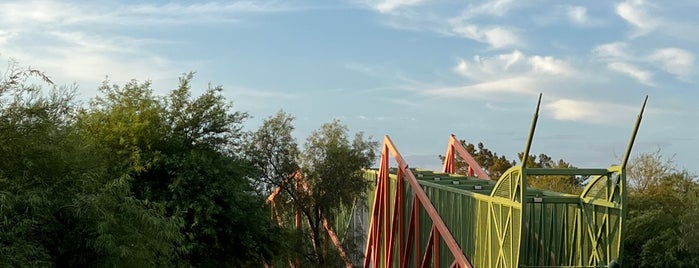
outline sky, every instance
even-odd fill
[[[103,81],[122,85],[132,79],[152,82],[155,92],[162,95],[175,88],[181,74],[195,71],[194,94],[203,92],[209,84],[223,86],[226,99],[233,101],[236,110],[250,113],[246,128],[254,131],[265,118],[282,109],[296,117],[294,134],[302,144],[306,136],[322,124],[339,118],[353,132],[362,131],[380,141],[388,134],[412,167],[440,169],[439,154],[444,154],[450,133],[470,142],[484,142],[486,147],[513,160],[524,148],[538,94],[543,93],[540,115],[531,152],[564,159],[578,167],[605,167],[620,162],[645,95],[650,96],[633,153],[662,151],[665,156],[672,157],[678,168],[697,173],[699,117],[696,58],[699,51],[699,2],[686,0],[668,1],[523,1],[505,0],[483,1],[404,0],[296,1],[59,1],[55,0],[31,1],[3,0],[0,4],[0,63],[11,60],[46,72],[58,85],[77,86],[81,101],[96,96]]]

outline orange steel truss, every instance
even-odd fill
[[[454,259],[449,267],[473,267],[470,263],[433,205],[393,143],[389,136],[385,136],[380,164],[369,229],[369,235],[365,251],[364,267],[393,267],[396,261],[399,267],[430,267],[430,261],[433,267],[440,267],[440,242],[444,242]],[[450,139],[445,160],[444,171],[448,173],[454,173],[455,156],[455,152],[469,164],[469,173],[474,173],[481,179],[488,180],[489,176],[484,171],[452,134]],[[427,244],[424,249],[420,250],[420,219],[421,209],[425,211],[432,223]],[[393,193],[395,208],[391,214],[390,202],[391,190],[389,184],[389,161],[392,156],[398,166],[396,186]],[[405,187],[409,187],[412,191],[412,208],[410,208],[408,226],[405,226]],[[394,251],[398,247],[398,260],[394,260]],[[409,260],[412,254],[414,260]]]
[[[345,268],[353,268],[352,263],[343,247],[340,239],[336,233],[332,229],[326,218],[322,218],[322,222],[323,228],[338,251],[345,264]],[[272,211],[277,220],[279,226],[283,226],[283,221],[280,214],[278,213],[274,199],[282,192],[282,187],[278,187],[267,197],[266,202],[271,205]],[[303,175],[299,170],[285,179],[288,181],[295,178],[295,186],[297,191],[303,189],[303,191],[308,192],[309,190],[309,186],[303,178]],[[301,216],[298,208],[295,213],[295,228],[300,231],[301,228]],[[289,260],[289,267],[301,267],[300,260]]]
[[[468,164],[468,172],[467,176],[471,177],[475,177],[486,180],[490,180],[489,176],[480,166],[476,161],[467,151],[453,134],[450,137],[444,162],[443,172],[450,174],[455,174],[455,152]]]

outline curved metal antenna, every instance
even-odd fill
[[[538,114],[542,97],[542,93],[539,94],[537,105],[534,113],[531,125],[527,142],[524,153],[522,157],[522,167],[526,169],[526,166],[532,141],[536,126],[538,118]]]
[[[637,117],[633,131],[623,159],[623,161],[621,165],[622,170],[625,169],[626,165],[627,165],[634,142],[641,122],[643,113],[647,103],[648,95],[646,95],[640,111]]]

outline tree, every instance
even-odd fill
[[[546,176],[528,176],[528,185],[531,187],[559,192],[562,193],[579,194],[583,191],[582,183],[587,177],[574,176],[552,175]],[[543,153],[538,156],[530,155],[527,159],[526,167],[533,168],[574,168],[576,167],[562,159],[555,161],[549,156]],[[523,153],[519,153],[518,156],[521,160]]]
[[[262,194],[268,195],[278,187],[284,190],[290,190],[286,188],[287,184],[292,183],[291,176],[301,169],[298,163],[300,157],[300,153],[297,142],[292,135],[294,128],[293,123],[294,117],[280,110],[276,115],[270,117],[263,121],[263,125],[255,132],[250,134],[246,146],[246,154],[249,160],[254,164],[258,174],[255,176],[257,188]],[[289,195],[293,195],[295,192],[285,192]]]
[[[664,160],[660,149],[658,150],[652,153],[644,153],[634,157],[627,168],[627,178],[629,182],[629,186],[636,192],[643,192],[651,188],[660,186],[662,179],[672,173],[674,168],[672,157]]]
[[[473,143],[469,143],[464,140],[458,140],[466,150],[479,164],[493,180],[497,180],[511,167],[517,162],[508,160],[504,155],[497,156],[498,154],[490,150],[481,142],[477,143],[477,148]],[[457,158],[455,163],[456,167],[455,169],[457,174],[466,175],[468,166],[461,158]],[[444,162],[445,156],[440,155],[440,160]]]
[[[182,241],[174,241],[169,247],[177,249],[177,261],[186,266],[238,266],[262,262],[273,257],[279,250],[276,240],[283,235],[281,230],[270,221],[264,208],[262,198],[255,193],[249,179],[254,173],[253,165],[242,156],[242,122],[248,115],[232,111],[232,105],[226,102],[221,93],[222,87],[210,87],[199,97],[191,98],[190,80],[194,77],[191,73],[180,78],[180,86],[164,97],[154,96],[149,82],[141,83],[133,81],[122,87],[105,83],[101,90],[103,94],[92,101],[89,109],[82,111],[79,123],[87,140],[99,145],[107,152],[105,156],[113,164],[111,172],[129,177],[130,192],[135,200],[163,206],[163,217],[178,220],[178,235],[182,237]]]
[[[308,137],[303,150],[299,150],[294,139],[291,135],[293,117],[281,112],[267,119],[259,130],[252,135],[248,155],[256,159],[259,172],[260,183],[264,185],[272,185],[280,190],[280,194],[275,198],[276,204],[286,212],[285,217],[290,222],[297,210],[307,227],[299,231],[297,245],[297,256],[303,259],[305,264],[320,267],[330,266],[339,259],[337,255],[324,249],[329,242],[324,230],[324,221],[328,221],[331,227],[335,214],[342,206],[349,207],[368,189],[369,183],[363,176],[363,169],[369,167],[375,158],[376,142],[364,138],[362,133],[357,133],[351,142],[348,136],[348,128],[337,120],[323,125]],[[290,205],[284,205],[288,200]]]
[[[2,104],[0,108],[0,139],[4,140],[0,148],[0,196],[0,216],[3,220],[0,224],[0,266],[115,266],[138,267],[165,265],[172,251],[169,242],[178,238],[172,220],[160,216],[161,206],[129,198],[128,186],[122,183],[127,177],[112,178],[106,170],[111,165],[98,157],[102,150],[83,140],[79,128],[75,126],[77,105],[73,101],[73,90],[53,87],[48,94],[44,94],[39,86],[26,86],[25,79],[31,76],[38,76],[51,85],[50,80],[42,73],[33,69],[21,70],[10,67],[11,72],[0,83]]]
[[[663,157],[659,150],[653,153],[643,153],[631,159],[627,171],[627,177],[630,183],[630,192],[628,196],[629,209],[627,221],[628,230],[624,246],[624,255],[623,265],[633,267],[699,267],[699,251],[697,247],[698,237],[695,230],[699,221],[699,215],[698,210],[699,184],[694,176],[685,171],[678,170],[672,165],[672,161]]]

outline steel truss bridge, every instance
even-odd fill
[[[439,172],[410,168],[389,136],[384,138],[379,169],[365,170],[365,178],[376,183],[368,197],[357,201],[354,209],[345,209],[326,229],[345,260],[346,266],[383,267],[474,267],[482,268],[620,267],[627,205],[626,166],[645,107],[644,101],[621,164],[605,168],[529,168],[521,165],[510,168],[496,181],[491,179],[461,144],[453,134],[449,140],[443,170]],[[580,195],[553,192],[529,187],[527,181],[542,176],[582,176],[590,178]],[[349,239],[352,231],[360,233],[360,238],[353,241],[363,246],[363,252],[350,254],[344,252],[340,240]],[[521,163],[526,163],[537,120],[540,96]],[[457,156],[468,165],[468,175],[454,174]]]

